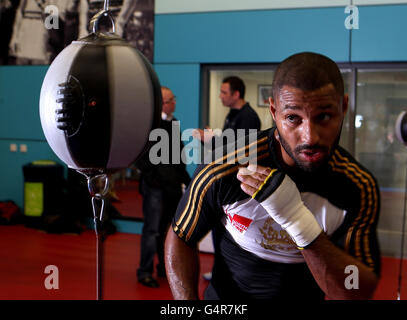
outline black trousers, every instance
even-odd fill
[[[150,186],[141,178],[141,186],[140,190],[143,197],[143,211],[144,221],[141,240],[141,251],[140,264],[137,273],[138,280],[140,280],[152,275],[154,270],[154,258],[157,253],[158,256],[158,264],[157,269],[161,272],[165,272],[164,261],[164,243],[166,235],[176,211],[178,203],[182,195],[181,186],[170,188],[159,188]]]

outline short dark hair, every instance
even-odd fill
[[[242,79],[236,76],[230,76],[223,79],[222,83],[228,83],[232,92],[237,91],[239,92],[241,100],[242,99],[244,99],[245,93],[245,85]]]
[[[344,84],[342,76],[336,63],[328,57],[317,53],[309,52],[302,52],[291,56],[282,61],[276,70],[272,84],[272,88],[273,100],[277,97],[279,92],[283,86],[287,85],[305,91],[313,91],[331,83],[340,96],[344,96]]]

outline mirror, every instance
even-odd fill
[[[134,166],[130,166],[130,167],[120,171],[110,176],[111,189],[108,196],[111,204],[118,212],[119,214],[116,218],[126,219],[143,220],[142,203],[142,197],[139,191],[140,171]]]

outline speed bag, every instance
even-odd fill
[[[42,128],[48,143],[57,156],[72,169],[117,169],[126,168],[144,152],[148,145],[149,132],[159,125],[162,103],[160,83],[150,63],[140,52],[118,36],[110,33],[92,33],[86,37],[73,42],[58,55],[48,69],[42,85],[40,97],[40,115]]]

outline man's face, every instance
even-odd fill
[[[167,89],[163,89],[161,90],[163,102],[162,110],[165,114],[170,115],[175,111],[176,103],[175,97],[172,92],[172,91]]]
[[[227,107],[233,106],[235,102],[239,99],[239,93],[236,91],[232,92],[229,83],[222,83],[220,91],[220,96],[219,96],[221,100],[223,105]]]
[[[328,160],[331,154],[336,147],[339,141],[343,121],[348,105],[348,98],[346,94],[343,98],[335,91],[333,84],[329,84],[314,91],[305,91],[289,86],[283,86],[275,100],[270,98],[270,110],[277,127],[276,136],[281,145],[281,150],[284,163],[291,167],[298,167],[305,171],[311,172],[316,170]]]

